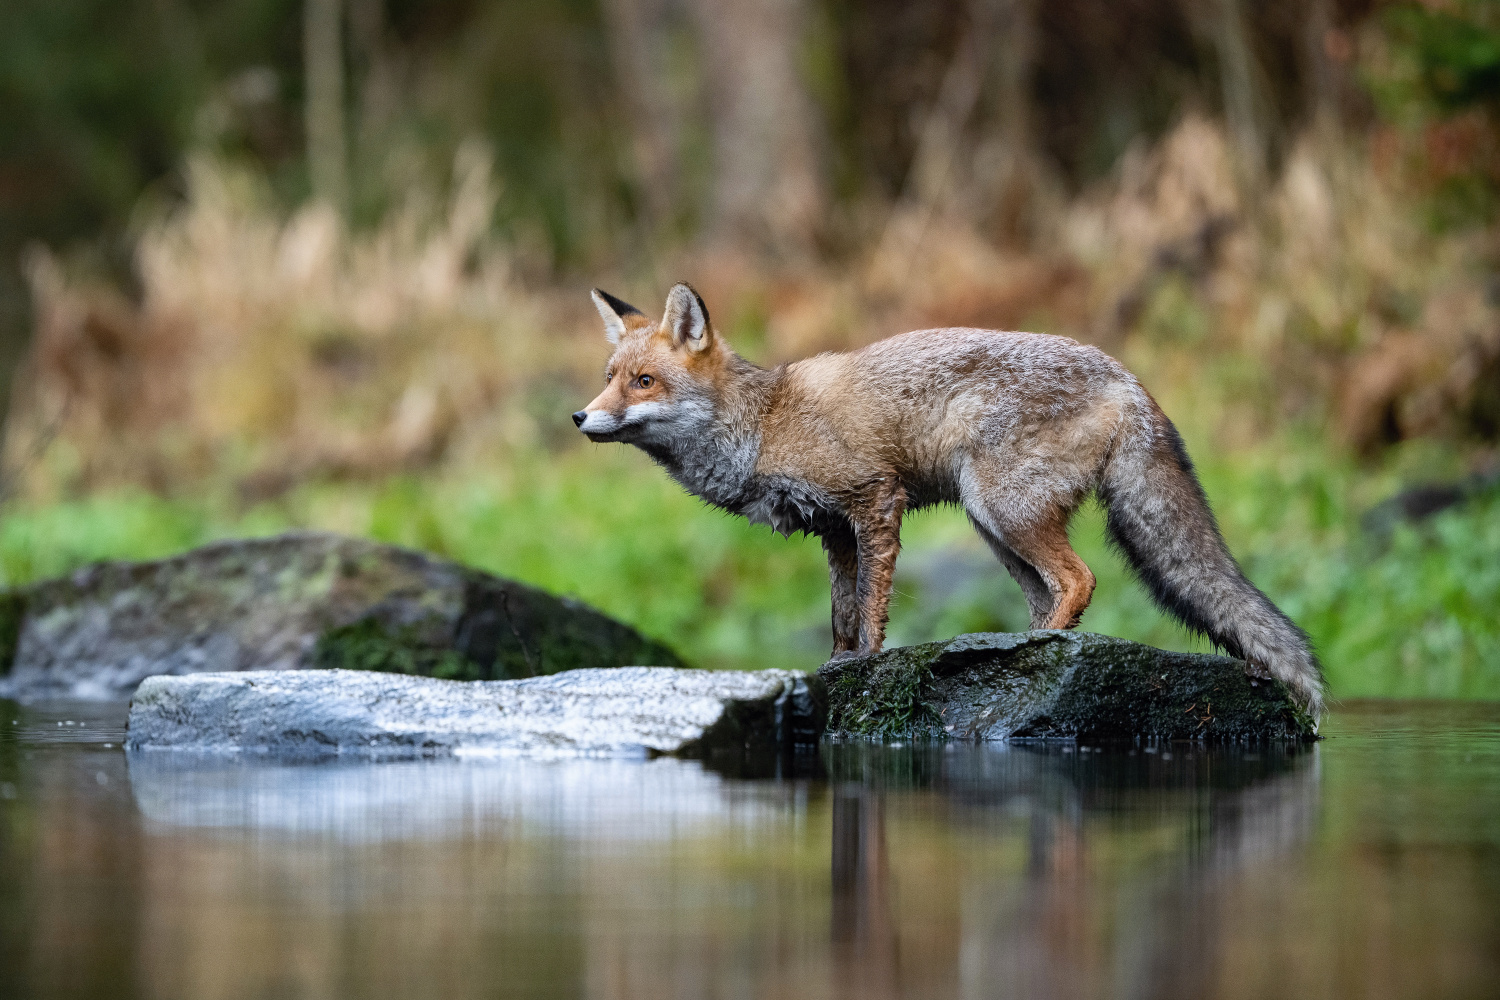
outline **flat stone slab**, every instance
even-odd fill
[[[831,735],[879,738],[947,738],[972,740],[1041,739],[1137,739],[1198,740],[1206,742],[1316,739],[1316,727],[1279,682],[1247,677],[1244,662],[1230,657],[1169,652],[1121,639],[1071,631],[966,634],[950,640],[887,650],[873,656],[830,661],[817,672],[826,685]]]
[[[297,756],[343,754],[403,757],[430,755],[511,755],[539,757],[646,755],[708,756],[721,751],[777,750],[816,741],[823,728],[823,702],[806,675],[791,671],[737,672],[645,667],[577,670],[523,680],[465,682],[344,670],[223,673],[151,677],[142,682],[131,702],[126,743],[131,751],[249,752]]]
[[[544,675],[567,669],[644,665],[681,666],[674,652],[586,605],[422,553],[325,533],[294,533],[271,538],[221,542],[161,561],[100,563],[65,577],[0,592],[0,696],[22,698],[64,697],[124,700],[145,677],[161,674],[278,669],[349,668],[469,680],[486,680]]]

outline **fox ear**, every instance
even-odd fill
[[[708,312],[701,297],[688,283],[678,283],[672,287],[667,298],[664,322],[671,333],[674,345],[696,352],[703,350],[709,345],[712,334]]]
[[[608,293],[596,288],[592,290],[591,297],[604,323],[606,336],[610,344],[617,344],[625,331],[624,317],[635,315],[644,315],[638,309]]]

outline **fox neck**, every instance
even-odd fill
[[[762,416],[780,375],[780,370],[768,371],[726,350],[727,357],[714,385],[680,405],[681,415],[667,432],[637,443],[688,491],[711,504],[738,513],[745,504],[760,453]]]

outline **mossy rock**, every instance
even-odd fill
[[[61,578],[0,594],[0,654],[11,652],[0,672],[0,696],[124,698],[145,676],[219,671],[344,667],[462,679],[507,679],[588,667],[683,665],[671,650],[584,604],[414,551],[324,533],[295,533],[271,538],[222,542],[157,562],[101,563]]]
[[[1168,652],[1125,640],[1081,632],[1038,631],[1023,633],[981,633],[826,663],[818,672],[827,687],[830,733],[836,736],[989,740],[1016,739],[1158,739],[1214,742],[1316,739],[1315,722],[1300,709],[1281,683],[1248,677],[1243,661],[1220,656]]]
[[[412,625],[391,627],[374,618],[368,618],[329,630],[319,637],[314,648],[313,666],[318,669],[349,669],[432,677],[453,680],[481,680],[492,671],[455,649],[435,645],[427,640],[421,627]]]
[[[2,589],[0,593],[0,678],[9,674],[15,661],[21,630],[26,614],[28,603],[26,591],[18,589]]]

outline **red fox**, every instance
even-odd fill
[[[909,332],[849,353],[830,353],[766,370],[738,356],[715,332],[701,296],[683,282],[671,288],[660,323],[602,290],[591,293],[613,348],[603,391],[572,419],[589,440],[629,443],[643,449],[692,494],[787,535],[800,530],[820,537],[830,566],[834,658],[881,650],[903,515],[938,503],[956,503],[1025,593],[1034,629],[1072,629],[1088,605],[1097,580],[1068,542],[1069,518],[1092,492],[1105,504],[1109,534],[1161,607],[1247,664],[1248,673],[1280,679],[1315,717],[1322,711],[1323,679],[1307,636],[1245,577],[1225,544],[1176,428],[1132,374],[1100,350],[1061,336],[956,328]]]

